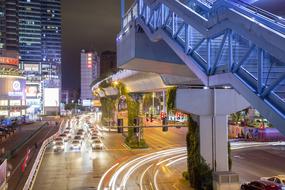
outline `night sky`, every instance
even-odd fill
[[[63,89],[79,89],[80,85],[80,53],[81,49],[93,49],[99,52],[99,53],[105,50],[116,50],[115,39],[117,34],[120,30],[120,0],[62,0],[62,36],[63,44],[62,61]],[[126,7],[130,7],[132,0],[126,0]]]
[[[62,0],[62,24],[63,30],[62,34],[63,42],[63,62],[62,66],[63,82],[63,89],[74,89],[78,90],[80,86],[80,53],[81,49],[93,49],[99,52],[99,53],[105,50],[115,50],[115,39],[117,34],[120,30],[120,0]],[[280,15],[285,15],[285,0],[260,0],[255,4],[263,8],[268,8],[268,10]],[[126,0],[126,10],[132,4],[133,0]]]

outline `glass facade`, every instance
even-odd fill
[[[41,8],[42,16],[41,20],[42,30],[42,74],[44,81],[44,87],[50,87],[61,88],[61,4],[60,0],[41,0]]]
[[[33,108],[28,110],[29,113],[36,114],[43,111],[43,104],[44,100],[43,93],[44,88],[54,87],[55,88],[61,88],[61,5],[60,0],[19,0],[19,25],[20,30],[19,34],[20,44],[20,49],[21,67],[24,71],[24,73],[27,78],[27,89],[38,89],[33,91],[33,95],[27,97],[27,105]]]
[[[11,50],[18,51],[18,16],[17,11],[18,13],[18,0],[0,0],[0,51],[1,49],[0,55],[3,53],[2,50]]]

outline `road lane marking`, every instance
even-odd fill
[[[154,165],[152,163],[151,165],[146,168],[146,169],[142,174],[140,180],[140,189],[143,190],[143,180],[144,176],[149,169]]]
[[[120,164],[118,163],[117,163],[114,165],[105,172],[102,176],[99,182],[97,189],[100,190],[103,182],[107,174],[117,166]]]

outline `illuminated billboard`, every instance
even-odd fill
[[[11,65],[13,65],[18,66],[19,62],[19,60],[15,58],[5,57],[0,57],[0,64]]]
[[[90,107],[91,105],[91,100],[83,100],[82,102],[82,106],[86,107]]]
[[[26,97],[36,97],[38,93],[38,87],[36,86],[26,86]]]
[[[4,98],[13,97],[22,97],[22,99],[25,99],[25,93],[26,83],[25,79],[24,79],[20,77],[13,77],[5,76],[5,78],[0,77],[0,97]]]
[[[59,88],[44,88],[44,107],[59,107]]]

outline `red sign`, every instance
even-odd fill
[[[4,57],[0,57],[0,64],[17,65],[16,66],[19,64],[19,60],[15,58]]]

